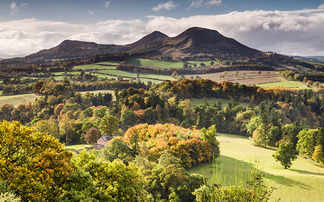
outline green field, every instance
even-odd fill
[[[295,81],[283,81],[279,82],[270,83],[260,84],[256,85],[259,86],[263,88],[275,87],[279,86],[277,87],[284,87],[293,88],[304,89],[308,88],[307,85],[306,85],[301,82]]]
[[[20,104],[27,104],[29,102],[34,102],[36,98],[44,97],[42,96],[41,96],[33,94],[22,94],[20,95],[16,95],[0,96],[0,106],[3,106],[5,104],[10,104],[16,106]]]
[[[129,58],[126,62],[129,64],[144,66],[152,67],[165,68],[182,68],[182,62],[180,61],[173,61],[155,60],[145,59],[133,58]]]
[[[65,146],[65,148],[73,152],[77,152],[76,151],[84,149],[85,147],[89,147],[93,145],[85,144],[80,144],[78,145],[71,145]]]
[[[145,59],[133,58],[129,58],[126,62],[129,64],[144,66],[162,68],[181,68],[183,67],[183,63],[180,61],[175,61],[155,60]],[[211,60],[207,61],[187,61],[189,65],[193,65],[196,64],[198,68],[202,62],[203,63],[207,66],[210,65]],[[215,64],[218,64],[216,63],[218,62],[214,61]]]
[[[106,62],[100,62],[95,64],[99,65],[114,66],[118,66],[116,65],[120,64],[121,61],[108,61]]]
[[[230,99],[216,98],[208,98],[206,99],[208,104],[213,104],[219,102],[217,101],[221,101],[222,102],[222,106],[224,107],[228,106],[229,102],[230,104]],[[194,106],[201,104],[203,101],[204,103],[205,98],[194,98],[190,99],[190,100],[193,106]],[[239,102],[239,104],[245,107],[246,107],[250,104],[249,103],[243,102]]]
[[[99,69],[97,70],[106,69],[116,69],[116,66],[110,65],[102,65],[96,64],[93,64],[89,65],[85,65],[75,66],[72,68],[76,70],[89,69]]]
[[[214,177],[214,183],[222,184],[224,185],[243,184],[252,169],[257,169],[263,171],[265,175],[265,181],[269,187],[271,186],[276,188],[271,197],[271,202],[280,199],[283,201],[324,201],[324,168],[313,165],[310,161],[300,157],[294,161],[290,169],[285,169],[271,156],[275,151],[270,150],[254,146],[247,137],[219,133],[217,138],[220,142],[220,147],[221,155],[215,164],[217,169],[214,169],[212,164],[207,164],[195,167],[188,170],[191,173],[203,173],[208,179],[210,184],[213,175]],[[213,170],[219,170],[218,174],[214,175],[212,174]]]

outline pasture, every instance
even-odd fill
[[[37,99],[44,96],[42,96],[33,94],[23,94],[19,95],[16,95],[0,96],[0,106],[3,106],[5,104],[10,104],[16,106],[18,106],[20,104],[27,104],[29,102],[33,102]]]
[[[282,82],[266,83],[256,85],[259,86],[263,88],[274,87],[286,87],[291,88],[304,89],[309,88],[308,86],[301,82],[295,81],[280,81]]]
[[[243,70],[245,71],[227,71],[227,74],[222,72],[206,74],[185,75],[186,78],[196,78],[196,76],[198,76],[203,79],[209,79],[218,82],[229,81],[235,83],[239,83],[247,85],[255,85],[265,83],[269,83],[283,81],[284,79],[280,77],[279,72],[269,71],[247,71]]]
[[[264,179],[268,186],[276,188],[271,197],[271,201],[275,201],[279,199],[282,201],[324,201],[324,168],[316,166],[309,161],[300,157],[296,160],[292,162],[292,167],[289,169],[285,169],[271,156],[276,152],[274,151],[254,146],[247,137],[219,133],[218,139],[220,143],[220,148],[221,154],[214,165],[210,164],[201,165],[187,170],[191,173],[203,173],[208,178],[208,182],[210,185],[213,177],[213,183],[221,184],[225,186],[232,185],[243,185],[248,178],[249,174],[255,169],[262,171],[265,174]]]
[[[133,58],[129,58],[126,62],[126,63],[135,65],[151,67],[164,68],[181,68],[183,67],[183,63],[182,61],[174,60],[155,60],[147,59]],[[203,61],[186,61],[187,63],[193,67],[196,65],[196,67],[199,67],[201,63],[204,63],[206,67],[207,66],[210,65],[211,60],[205,60]],[[215,60],[214,63],[215,65],[218,64]]]

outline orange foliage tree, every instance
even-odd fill
[[[157,161],[163,151],[169,150],[171,154],[180,159],[182,165],[187,168],[199,163],[210,162],[213,156],[214,151],[216,157],[219,153],[218,144],[211,143],[208,138],[205,138],[206,135],[202,134],[199,130],[194,129],[192,130],[188,129],[172,124],[160,124],[152,125],[144,124],[140,124],[131,128],[125,133],[124,138],[128,144],[131,149],[133,150],[132,154],[136,155],[139,154],[144,157],[146,157],[151,161]],[[212,147],[217,147],[216,149]],[[214,136],[215,141],[217,142]]]

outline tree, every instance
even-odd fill
[[[219,150],[219,144],[220,144],[216,138],[217,134],[216,130],[216,126],[214,125],[213,125],[207,129],[205,128],[201,129],[202,139],[207,141],[212,146],[212,150],[214,154],[215,157],[218,157],[220,151]]]
[[[83,150],[78,155],[73,158],[73,162],[78,170],[83,170],[87,173],[89,173],[92,180],[92,182],[88,180],[90,185],[84,187],[85,190],[88,187],[92,187],[95,189],[90,192],[84,194],[88,194],[87,198],[94,197],[94,199],[85,201],[144,201],[147,195],[147,191],[143,188],[145,187],[143,176],[139,170],[134,164],[130,163],[126,166],[121,160],[114,160],[113,162],[102,160],[104,159],[98,159],[98,155],[97,151],[87,151]]]
[[[41,121],[36,122],[33,127],[40,133],[43,135],[50,135],[56,138],[59,138],[59,130],[58,125],[55,120],[47,120],[49,121],[43,120],[39,120]]]
[[[99,125],[99,128],[102,133],[103,134],[114,135],[118,130],[118,119],[115,117],[111,115],[107,115],[103,117]]]
[[[324,163],[324,154],[322,149],[322,145],[317,145],[315,148],[315,150],[312,156],[312,159],[318,162]]]
[[[98,108],[93,111],[93,115],[98,117],[103,118],[107,113],[109,109],[107,106],[103,106],[99,108]]]
[[[93,144],[97,142],[97,140],[101,137],[101,133],[100,132],[97,128],[92,127],[85,133],[84,138],[85,142],[88,144]]]
[[[128,109],[126,109],[122,111],[120,120],[121,122],[121,126],[125,129],[127,129],[135,124],[136,124],[136,117],[133,111],[127,108]]]
[[[290,168],[292,164],[291,161],[297,159],[297,156],[298,152],[294,149],[293,148],[293,144],[290,142],[284,142],[280,144],[279,149],[280,150],[277,150],[275,154],[271,155],[277,160],[275,161],[280,161],[280,163],[285,169]]]
[[[65,149],[64,147],[58,140],[51,136],[46,135],[42,135],[25,126],[15,121],[11,123],[4,121],[0,123],[0,179],[6,181],[7,181],[9,189],[13,191],[16,195],[20,196],[23,201],[54,201],[62,192],[61,188],[73,170],[71,162],[72,153]]]

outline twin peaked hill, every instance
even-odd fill
[[[131,44],[125,45],[104,45],[91,42],[86,42],[66,40],[54,48],[43,50],[26,57],[28,59],[37,59],[41,58],[46,59],[62,59],[100,55],[126,52],[137,57],[153,57],[157,56],[162,57],[168,57],[177,58],[204,55],[222,57],[240,58],[253,57],[263,53],[259,51],[248,47],[231,38],[225,37],[218,32],[217,31],[203,28],[194,27],[187,30],[175,37],[170,37],[158,31],[156,31]]]

